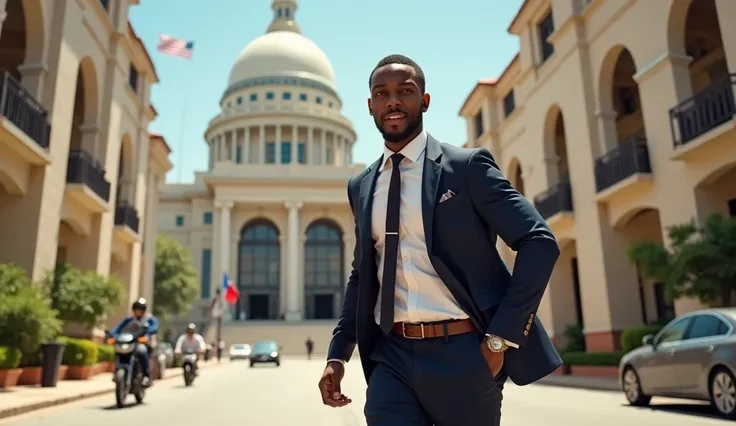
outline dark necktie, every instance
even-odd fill
[[[401,179],[400,175],[399,164],[405,157],[401,154],[396,153],[390,157],[392,161],[392,170],[387,200],[387,206],[384,245],[384,266],[381,287],[380,327],[384,334],[388,334],[392,329],[394,321],[394,312],[395,290],[396,272],[399,242],[400,204]]]

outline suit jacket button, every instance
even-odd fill
[[[523,334],[525,335],[523,336],[528,336],[529,332],[530,331],[525,330]]]

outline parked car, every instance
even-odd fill
[[[658,334],[645,336],[642,340],[643,346],[628,353],[620,360],[619,373],[621,387],[629,403],[636,406],[646,406],[654,396],[710,401],[714,408],[724,417],[736,419],[736,355],[736,336],[734,332],[736,325],[736,308],[701,310],[682,315],[669,322]]]
[[[158,357],[159,354],[163,354],[165,357],[165,368],[173,368],[175,363],[175,358],[172,344],[168,342],[159,342],[154,352],[154,356]]]
[[[229,357],[231,361],[237,359],[247,359],[251,354],[251,346],[248,344],[232,344],[229,349]]]
[[[250,366],[253,367],[257,363],[274,363],[277,367],[280,366],[280,351],[281,349],[275,341],[261,341],[253,345],[250,357]]]

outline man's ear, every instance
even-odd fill
[[[368,97],[367,102],[369,113],[369,115],[373,116],[372,107],[372,102],[370,98],[369,99]]]
[[[431,98],[430,94],[428,93],[424,93],[422,97],[422,111],[425,112],[428,110],[430,104]]]

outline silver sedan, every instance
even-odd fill
[[[736,308],[697,310],[674,319],[655,335],[648,335],[643,338],[643,346],[626,354],[620,362],[619,373],[622,388],[630,404],[638,406],[648,405],[653,396],[692,399],[710,401],[714,408],[724,417],[736,419],[736,336],[734,332],[736,325]]]

